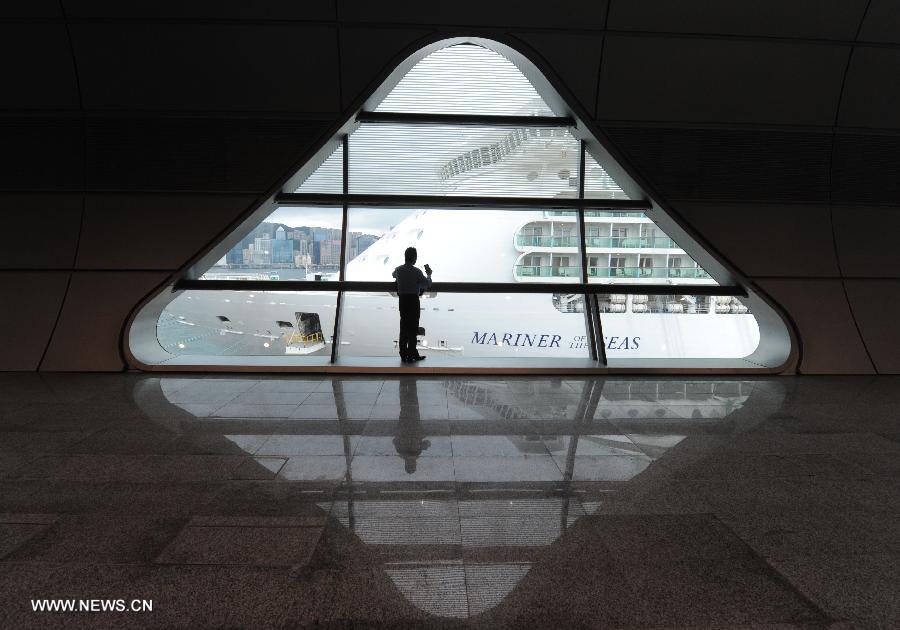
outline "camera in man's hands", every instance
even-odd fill
[[[429,276],[432,274],[432,270],[428,264],[426,263],[424,266],[424,268],[426,272]]]

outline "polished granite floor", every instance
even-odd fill
[[[501,627],[900,628],[900,379],[827,377],[731,379],[362,378],[0,374],[0,627]],[[32,600],[152,599],[152,612],[32,612]]]

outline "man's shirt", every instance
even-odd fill
[[[411,264],[405,264],[397,267],[391,275],[397,280],[397,291],[399,295],[419,295],[426,289],[431,287],[432,281],[419,269]]]

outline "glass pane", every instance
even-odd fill
[[[422,126],[387,124],[363,124],[349,138],[349,189],[351,193],[486,196],[573,197],[577,196],[578,143],[567,129],[466,126]]]
[[[323,162],[312,173],[296,190],[297,193],[316,193],[339,194],[343,193],[343,145],[339,144],[333,152],[325,158]]]
[[[585,211],[585,239],[588,261],[588,281],[592,283],[699,284],[714,285],[718,283],[647,216],[641,212],[605,211]]]
[[[352,244],[356,238],[362,245],[351,251],[346,276],[348,280],[392,281],[392,270],[404,263],[404,250],[414,246],[418,252],[417,267],[422,268],[427,262],[434,271],[434,282],[578,282],[580,277],[580,255],[578,251],[577,216],[574,212],[430,209],[426,210],[374,208],[350,209],[348,222]]]
[[[417,339],[418,352],[430,357],[467,358],[588,358],[588,351],[584,313],[568,312],[557,307],[558,297],[551,294],[426,294],[421,299],[420,333]],[[345,293],[342,310],[341,357],[399,357],[398,348],[399,318],[398,298],[389,294],[361,293]]]
[[[340,208],[291,208],[279,208],[247,235],[200,278],[206,280],[337,280],[340,262],[342,212]]]
[[[730,296],[662,295],[598,295],[598,304],[608,358],[741,358],[750,355],[759,343],[759,328],[755,318],[739,299]]]
[[[336,301],[336,292],[222,291],[185,291],[169,304],[162,313],[157,325],[157,336],[161,347],[175,355],[209,355],[232,356],[274,355],[307,356],[330,356]]]
[[[600,164],[588,153],[586,153],[585,160],[585,198],[612,199],[630,199]]]
[[[554,114],[519,69],[502,55],[477,45],[463,44],[441,49],[426,56],[411,69],[375,110],[381,112],[404,112],[453,114],[548,115]]]

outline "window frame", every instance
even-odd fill
[[[580,143],[579,196],[573,200],[539,199],[548,206],[577,212],[581,282],[575,284],[565,283],[556,287],[515,283],[443,283],[438,290],[445,292],[582,293],[587,303],[596,305],[598,294],[651,293],[657,295],[683,294],[737,296],[750,306],[760,327],[760,345],[750,357],[718,366],[727,371],[754,369],[781,371],[797,362],[795,334],[787,319],[763,293],[732,266],[712,254],[713,249],[662,203],[649,185],[639,177],[593,124],[574,99],[563,99],[558,83],[551,83],[552,72],[505,42],[475,37],[458,37],[433,41],[402,59],[371,94],[353,107],[329,137],[269,194],[223,239],[194,258],[177,273],[174,282],[168,282],[133,312],[127,324],[123,351],[130,364],[145,370],[162,367],[167,361],[153,361],[155,353],[146,351],[146,339],[150,324],[173,298],[184,290],[265,290],[264,284],[228,281],[202,281],[198,277],[230,248],[245,226],[257,224],[279,206],[290,202],[293,191],[338,147],[343,144],[343,194],[304,195],[308,198],[317,197],[322,205],[342,205],[343,212],[340,280],[336,283],[315,283],[315,288],[280,281],[278,290],[338,290],[335,336],[339,338],[340,297],[344,291],[380,290],[389,283],[347,282],[343,274],[346,265],[347,210],[350,205],[376,203],[372,195],[348,195],[348,137],[359,123],[375,119],[374,109],[418,61],[437,49],[463,43],[479,44],[510,59],[534,86],[560,121],[547,121],[547,126],[557,126],[564,119]],[[686,255],[718,281],[719,285],[617,285],[589,283],[584,223],[585,213],[597,209],[619,211],[640,210],[683,249]],[[635,203],[619,200],[607,200],[584,196],[586,155],[601,165]],[[609,370],[602,338],[602,321],[597,308],[586,308],[586,330],[591,337],[591,352],[597,368]],[[659,360],[657,365],[632,365],[626,369],[709,369],[711,365],[693,366],[691,360]],[[510,203],[526,206],[534,200],[489,198],[490,207]],[[475,117],[460,116],[458,120],[471,125]],[[472,200],[458,199],[447,203],[465,205]],[[453,117],[443,117],[443,124]]]

